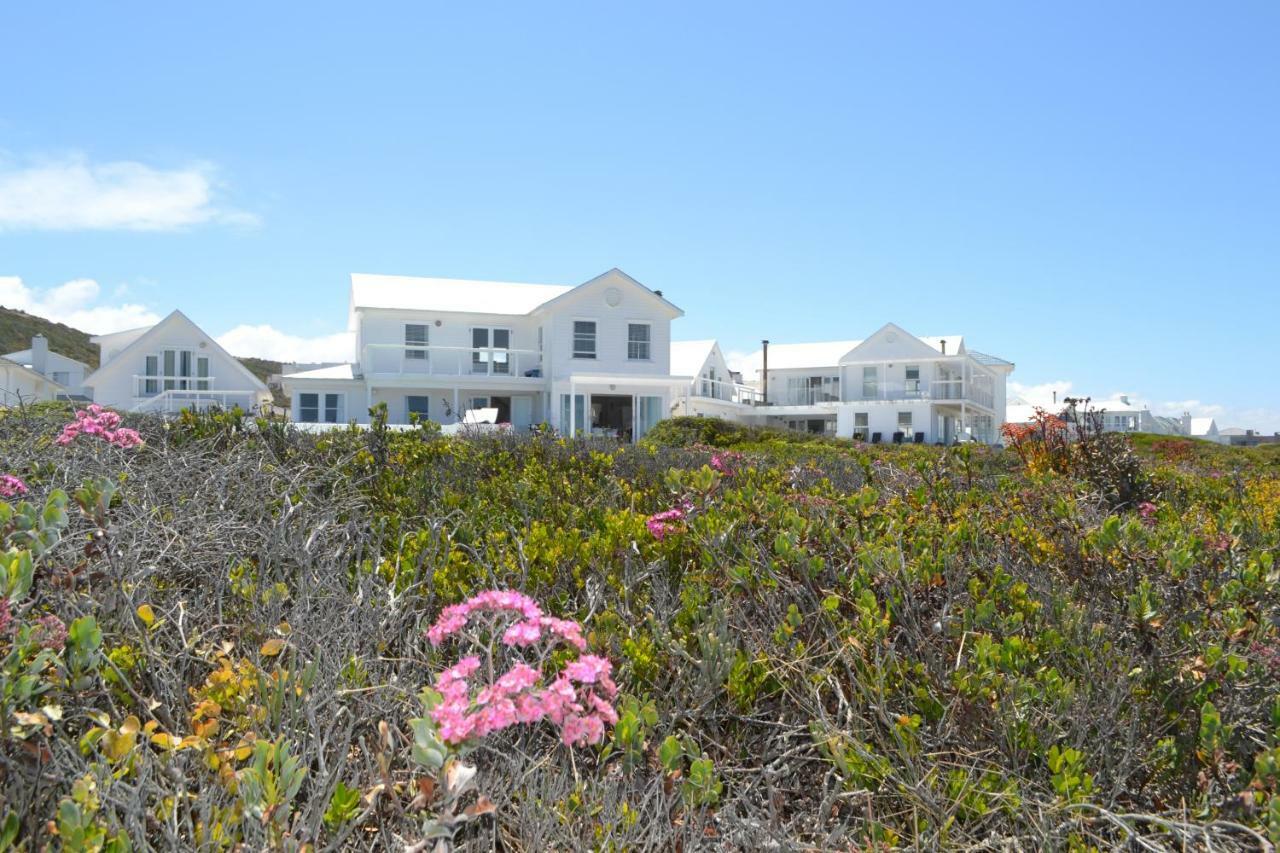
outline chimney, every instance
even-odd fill
[[[941,353],[946,356],[946,351],[947,343],[945,339],[940,340],[941,346]]]
[[[48,356],[49,352],[47,339],[42,334],[37,334],[31,338],[31,365],[33,370],[43,376],[47,376],[48,372]]]
[[[1128,395],[1120,395],[1119,400],[1126,406],[1130,405],[1130,401]]]
[[[653,290],[654,294],[660,298],[664,297],[663,296],[663,291],[659,289],[660,290]]]
[[[1055,390],[1052,392],[1053,396],[1053,404],[1056,405],[1058,401],[1057,398],[1057,391]]]
[[[762,369],[762,403],[768,406],[768,351],[769,341],[766,339],[762,341],[762,354],[763,358]]]

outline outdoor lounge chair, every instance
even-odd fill
[[[925,432],[916,432],[914,435],[914,444],[923,444],[925,439]]]
[[[871,444],[877,444],[881,443],[882,434],[879,432],[873,432],[871,435]]]
[[[895,431],[892,438],[894,444],[902,444],[905,436],[903,432],[899,431]]]

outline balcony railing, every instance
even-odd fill
[[[494,347],[462,347],[454,346],[387,344],[369,344],[365,346],[364,370],[366,374],[417,376],[464,376],[537,377],[541,375],[542,354],[535,350]]]
[[[210,376],[144,375],[133,375],[134,393],[134,398],[149,398],[166,391],[177,390],[207,391],[214,387],[215,378]]]
[[[763,401],[763,393],[755,388],[744,384],[699,378],[694,380],[689,387],[688,393],[690,397],[716,400],[747,405],[760,405]]]
[[[910,380],[894,382],[850,383],[843,400],[829,389],[809,388],[785,390],[778,399],[769,401],[774,405],[789,406],[844,402],[960,401],[969,401],[988,408],[993,406],[993,390],[975,382],[966,383],[961,379]]]
[[[238,406],[246,412],[252,413],[258,409],[259,397],[255,392],[247,391],[219,390],[171,389],[141,400],[133,406],[132,412],[174,414],[184,409],[201,410],[217,407],[226,410]]]

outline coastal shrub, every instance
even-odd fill
[[[1142,437],[1100,450],[1104,463],[1033,464],[1014,449],[867,446],[689,421],[660,426],[639,446],[542,434],[445,438],[432,428],[301,433],[283,423],[208,412],[172,420],[126,415],[105,430],[133,429],[142,443],[122,447],[92,433],[56,443],[73,411],[55,406],[0,412],[0,533],[0,712],[0,835],[30,849],[538,849],[711,849],[1004,846],[1013,849],[1259,849],[1280,840],[1280,473],[1267,448],[1172,451]]]

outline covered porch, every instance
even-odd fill
[[[670,411],[671,402],[677,389],[688,381],[668,376],[643,376],[575,374],[553,383],[552,390],[553,405],[549,423],[562,434],[571,437],[586,435],[611,438],[629,442],[639,440]]]

